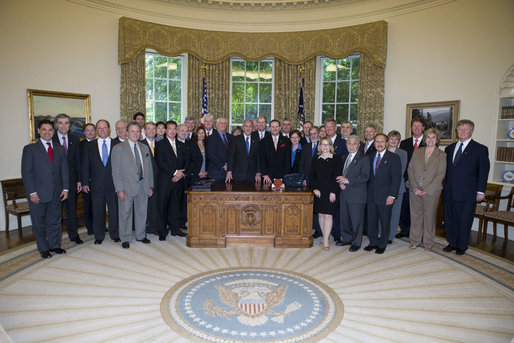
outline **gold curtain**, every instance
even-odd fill
[[[121,119],[127,122],[131,121],[134,113],[139,112],[146,113],[145,84],[145,51],[143,50],[131,61],[121,64],[121,74],[120,97],[120,119]]]
[[[300,70],[303,66],[305,72],[304,76],[305,80],[304,89],[304,109],[307,121],[314,121],[315,99],[315,86],[316,58],[314,57],[304,63],[299,65],[295,64],[290,64],[280,59],[275,59],[274,88],[274,118],[281,121],[285,118],[289,118],[293,124],[293,128],[297,128],[298,119],[297,115],[298,111],[300,87],[302,78]]]
[[[342,58],[358,51],[367,53],[375,64],[385,67],[387,51],[387,23],[382,21],[347,27],[321,30],[269,33],[255,33],[212,31],[201,30],[169,26],[122,17],[119,21],[118,59],[120,64],[131,61],[137,54],[147,48],[151,48],[166,56],[176,56],[186,52],[194,55],[206,63],[213,63],[222,61],[233,56],[239,56],[247,60],[257,61],[271,56],[279,58],[288,63],[295,64],[303,63],[316,56],[327,56],[333,58]]]
[[[203,74],[202,66],[206,66],[205,74],[206,80],[208,109],[209,113],[215,118],[222,117],[229,119],[230,93],[230,59],[226,59],[218,63],[205,63],[193,55],[189,55],[188,62],[188,115],[196,118],[198,124],[200,119],[202,108],[202,90],[203,86],[202,82]]]
[[[363,137],[363,132],[366,125],[371,124],[375,125],[377,129],[377,132],[382,132],[383,128],[384,108],[384,68],[373,63],[372,59],[365,53],[362,53],[360,60],[360,74],[359,91],[358,95],[359,99],[358,108],[358,120],[357,134],[359,137]]]

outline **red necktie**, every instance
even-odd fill
[[[52,164],[54,163],[54,152],[50,142],[47,142],[48,147],[47,152],[49,157]]]
[[[418,140],[416,137],[415,142],[413,149],[414,148],[415,151],[418,147]]]

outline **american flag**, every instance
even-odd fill
[[[201,124],[202,128],[204,126],[203,121],[204,123],[204,116],[209,113],[208,112],[207,97],[206,81],[205,77],[203,77],[203,81],[202,100],[202,107],[201,120]]]
[[[298,128],[302,129],[305,122],[304,102],[304,94],[303,90],[304,84],[304,78],[302,78],[301,83],[299,99],[298,116]]]

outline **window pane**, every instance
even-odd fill
[[[334,119],[334,105],[330,105],[324,104],[322,107],[322,122],[323,124],[326,119]]]
[[[357,123],[357,122],[358,104],[351,104],[350,107],[350,120],[352,123],[356,123],[354,125],[358,124]]]
[[[246,79],[247,83],[249,81],[251,82],[258,81],[258,67],[259,63],[257,62],[246,62]]]
[[[336,105],[336,122],[340,124],[341,123],[344,121],[348,120],[348,105],[344,104],[340,105]]]
[[[172,79],[176,80],[180,80],[182,67],[181,65],[182,61],[180,58],[170,58],[169,61],[169,78]]]
[[[158,121],[162,121],[166,122],[167,120],[167,103],[163,102],[156,102],[155,105],[155,120]]]
[[[178,124],[181,120],[181,104],[179,103],[170,103],[170,108],[169,119],[172,120],[176,121]]]
[[[338,82],[337,85],[337,98],[336,102],[339,103],[348,103],[349,99],[349,82]]]
[[[154,102],[147,101],[146,104],[146,117],[147,121],[152,121],[154,120],[153,103]]]
[[[351,91],[351,102],[358,102],[358,93],[359,83],[358,81],[356,82],[352,82]]]
[[[154,59],[155,77],[160,78],[167,78],[167,57],[159,56],[155,56]]]
[[[262,103],[271,103],[272,97],[272,85],[270,84],[260,84],[260,88],[259,101]]]
[[[333,103],[335,100],[335,83],[329,82],[323,84],[323,98],[322,102],[325,103]]]
[[[167,100],[168,97],[167,92],[167,84],[166,80],[155,80],[155,99],[158,100]]]
[[[246,107],[246,113],[245,117],[248,118],[257,118],[258,114],[258,105],[256,104],[247,104]]]
[[[146,100],[149,101],[154,99],[154,93],[153,84],[153,80],[151,79],[147,79],[146,82]]]
[[[338,80],[348,80],[350,76],[351,63],[351,59],[340,59],[342,60],[338,60],[338,69],[337,67],[338,73]]]
[[[272,62],[260,62],[260,81],[269,82],[272,80]]]
[[[335,60],[324,60],[323,63],[323,79],[324,81],[328,81],[335,80],[336,76],[336,65]]]
[[[233,104],[232,107],[232,123],[235,124],[242,124],[244,119],[244,104]]]
[[[259,115],[262,115],[266,117],[268,123],[271,119],[271,105],[260,105],[259,108]],[[257,119],[255,118],[248,118],[251,119]]]
[[[245,69],[245,62],[243,61],[233,61],[232,64],[232,81],[244,81]]]
[[[247,83],[246,86],[246,103],[257,103],[258,101],[258,84],[251,83]]]
[[[154,68],[153,64],[154,58],[152,55],[148,55],[147,53],[146,57],[145,66],[146,77],[153,77],[153,72]]]
[[[244,83],[233,83],[232,94],[232,102],[235,103],[244,103]]]
[[[352,79],[355,80],[359,79],[360,77],[360,58],[355,58],[353,59],[352,60]]]
[[[181,100],[181,81],[171,81],[169,82],[170,96],[169,100],[171,101],[175,101],[180,102]]]

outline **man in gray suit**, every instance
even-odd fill
[[[342,239],[339,246],[352,244],[349,251],[354,252],[360,249],[362,242],[364,219],[364,212],[367,199],[367,184],[370,172],[370,161],[368,156],[359,151],[360,140],[358,136],[352,135],[346,139],[346,147],[349,152],[343,159],[344,162],[343,175],[336,178],[341,188],[340,197],[340,223]]]
[[[52,252],[59,254],[67,253],[64,249],[60,248],[62,233],[61,219],[62,217],[61,202],[67,199],[69,191],[69,175],[67,158],[64,147],[53,142],[54,129],[53,122],[43,119],[38,124],[37,130],[40,136],[39,140],[33,144],[26,145],[23,150],[21,167],[22,177],[28,199],[33,230],[35,235],[38,250],[43,259],[50,258]]]
[[[149,148],[139,141],[141,132],[140,124],[132,122],[127,125],[128,136],[126,141],[115,146],[112,150],[112,172],[115,189],[118,197],[119,229],[119,233],[123,248],[129,248],[132,237],[133,212],[135,226],[136,240],[146,244],[151,242],[146,237],[145,227],[146,223],[148,198],[152,196],[154,183],[152,165]]]

